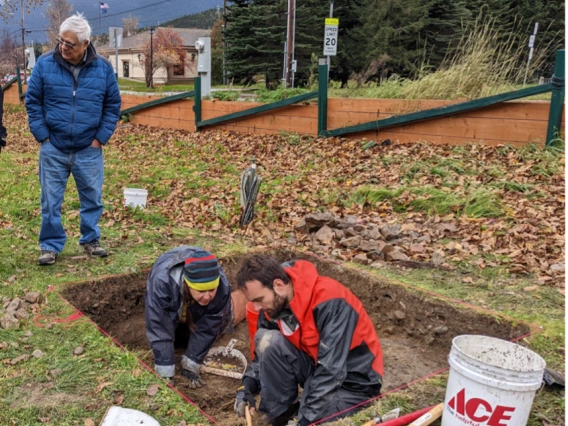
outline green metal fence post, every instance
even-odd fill
[[[327,110],[328,88],[328,80],[327,82],[328,71],[327,58],[319,58],[318,73],[318,136],[324,136],[327,129]]]
[[[18,66],[16,69],[16,75],[18,86],[19,100],[21,101],[23,93],[22,88],[22,83],[20,73],[20,69]]]
[[[546,139],[546,145],[548,146],[555,137],[555,134],[559,132],[561,128],[562,116],[564,104],[565,92],[565,50],[558,50],[556,54],[554,72],[551,82],[553,86],[551,100],[547,134]]]
[[[201,77],[195,77],[194,82],[194,104],[193,108],[195,115],[195,121],[196,131],[199,130],[198,125],[202,118],[201,113]]]

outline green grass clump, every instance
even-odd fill
[[[146,87],[146,83],[143,81],[139,81],[121,78],[118,79],[120,89],[125,91],[148,92],[162,93],[163,92],[184,92],[194,90],[193,84],[157,85],[153,88]]]
[[[275,102],[289,98],[295,96],[310,92],[310,90],[303,88],[290,88],[290,89],[279,86],[274,90],[269,90],[262,86],[256,91],[257,101],[266,103]]]
[[[218,91],[212,92],[210,96],[215,99],[218,99],[222,101],[235,101],[239,98],[240,94],[238,91],[230,90],[226,91]]]
[[[501,217],[505,215],[504,206],[497,195],[487,190],[478,190],[466,196],[459,196],[451,192],[440,190],[430,186],[420,187],[401,187],[395,190],[381,187],[364,186],[356,190],[353,195],[351,201],[358,204],[367,203],[371,205],[389,200],[395,212],[400,213],[407,211],[426,212],[430,214],[444,214],[453,213],[473,218],[490,217]]]

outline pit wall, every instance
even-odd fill
[[[425,141],[436,144],[464,145],[471,142],[483,143],[492,146],[506,143],[519,147],[531,142],[543,145],[546,137],[550,101],[512,101],[456,115],[390,128],[384,131],[361,132],[347,137],[354,139],[386,140],[402,143]],[[463,101],[424,100],[355,99],[329,98],[328,103],[328,130],[386,118],[392,116],[454,104]],[[317,137],[318,113],[317,104],[306,102],[220,125],[206,128],[262,134],[295,133]],[[137,112],[133,116],[132,123],[157,127],[195,131],[194,103],[191,98],[176,101]],[[254,102],[234,102],[205,99],[202,103],[202,121],[262,105]],[[122,94],[123,109],[161,98],[161,95],[140,95]],[[19,104],[17,84],[12,84],[5,93],[5,104]],[[565,127],[563,117],[562,132]]]

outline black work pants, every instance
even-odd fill
[[[258,357],[261,389],[261,400],[259,406],[259,412],[266,415],[270,418],[274,419],[286,412],[294,403],[298,396],[298,386],[305,389],[314,374],[316,366],[314,362],[307,353],[299,350],[283,336],[281,332],[276,330],[259,329],[255,336],[255,356]],[[317,419],[309,419],[313,421],[324,419],[369,399],[369,397],[361,394],[355,394],[344,388],[339,388],[327,397],[326,412]],[[350,410],[329,420],[332,421],[353,414],[355,410]],[[299,406],[303,406],[303,399],[304,393]]]

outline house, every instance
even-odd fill
[[[115,48],[107,44],[100,46],[95,46],[98,53],[108,58],[120,78],[129,78],[144,81],[144,71],[140,63],[144,61],[143,46],[150,39],[150,35],[149,31],[145,31],[138,34],[127,37],[123,37],[122,45],[118,50],[118,71],[116,68],[117,58],[115,52]],[[193,78],[197,76],[197,50],[194,43],[201,37],[209,37],[212,30],[202,29],[170,28],[180,35],[184,42],[184,48],[188,54],[188,61],[183,67],[179,66],[172,67],[169,72],[165,68],[161,68],[156,71],[153,78],[154,84],[177,83],[183,83],[192,82]],[[193,61],[196,65],[191,65]]]

